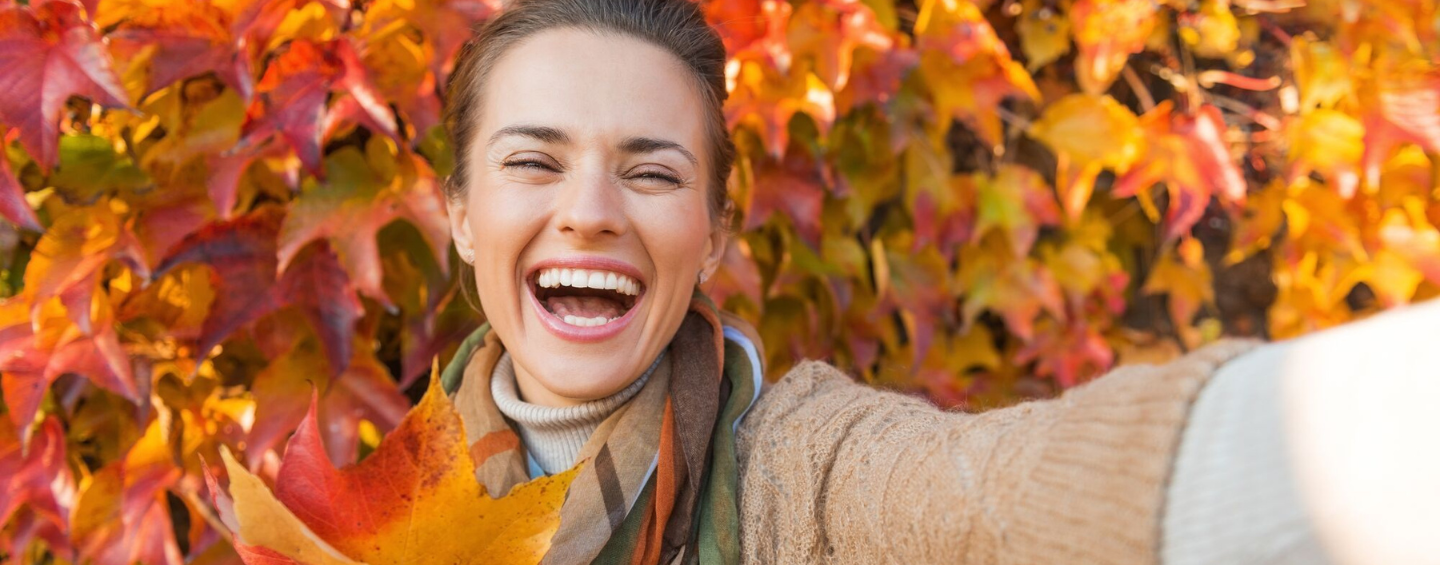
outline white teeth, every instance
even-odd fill
[[[542,288],[555,288],[563,286],[575,288],[590,288],[615,290],[619,293],[633,296],[639,294],[641,287],[639,282],[623,274],[603,271],[578,269],[564,269],[557,268],[541,270],[536,279],[537,285]]]
[[[590,327],[603,325],[612,321],[618,318],[608,318],[601,316],[590,318],[584,318],[571,315],[567,315],[562,319],[568,324],[583,327]]]

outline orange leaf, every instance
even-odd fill
[[[1206,104],[1192,114],[1172,112],[1172,104],[1166,101],[1141,117],[1141,127],[1148,142],[1145,152],[1135,166],[1117,179],[1113,193],[1117,196],[1137,196],[1149,198],[1144,192],[1157,182],[1165,182],[1170,196],[1166,221],[1165,238],[1172,239],[1187,233],[1202,216],[1213,195],[1235,210],[1244,205],[1248,186],[1229,150],[1229,145],[1224,138],[1226,125],[1218,108]]]
[[[923,5],[916,21],[915,30],[920,57],[920,68],[933,95],[936,114],[943,117],[958,119],[976,128],[980,138],[996,149],[1002,141],[1002,126],[999,116],[993,109],[1008,97],[1022,97],[1038,101],[1040,94],[1031,77],[1020,64],[1012,59],[1009,51],[976,5],[966,0],[930,0]]]
[[[230,501],[216,496],[223,520],[234,530],[240,543],[264,548],[299,562],[345,564],[360,562],[377,565],[423,562],[490,564],[538,563],[549,547],[551,537],[559,526],[559,511],[569,485],[581,467],[514,487],[506,497],[492,499],[475,478],[461,419],[441,389],[437,372],[424,398],[363,462],[336,470],[329,461],[320,440],[315,402],[288,446],[276,480],[275,494],[227,455],[226,466],[231,478]]]
[[[1131,55],[1144,49],[1157,21],[1158,4],[1152,0],[1078,0],[1072,7],[1070,12],[1078,54],[1075,63],[1076,77],[1083,91],[1092,94],[1104,93],[1118,76]]]

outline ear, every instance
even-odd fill
[[[713,224],[711,232],[707,241],[701,270],[706,280],[710,279],[718,269],[727,249],[729,240],[729,225],[732,212],[732,205],[727,204],[726,209]]]
[[[468,197],[463,194],[455,197],[446,197],[446,205],[452,238],[457,250],[462,257],[469,256],[474,258],[473,236],[468,219]]]

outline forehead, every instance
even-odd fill
[[[599,34],[585,30],[565,28],[543,31],[522,41],[500,57],[488,78],[483,97],[479,140],[506,124],[525,123],[560,128],[582,139],[611,136],[651,136],[671,139],[689,147],[698,155],[702,139],[704,110],[691,73],[676,56],[645,41],[616,34]]]

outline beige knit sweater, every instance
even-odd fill
[[[796,367],[764,394],[742,424],[738,437],[743,550],[746,563],[821,563],[1138,564],[1158,562],[1165,487],[1190,406],[1201,387],[1220,364],[1253,347],[1254,342],[1232,341],[1212,345],[1163,366],[1127,366],[1055,398],[977,414],[942,411],[921,399],[873,390],[824,363],[808,362]]]

